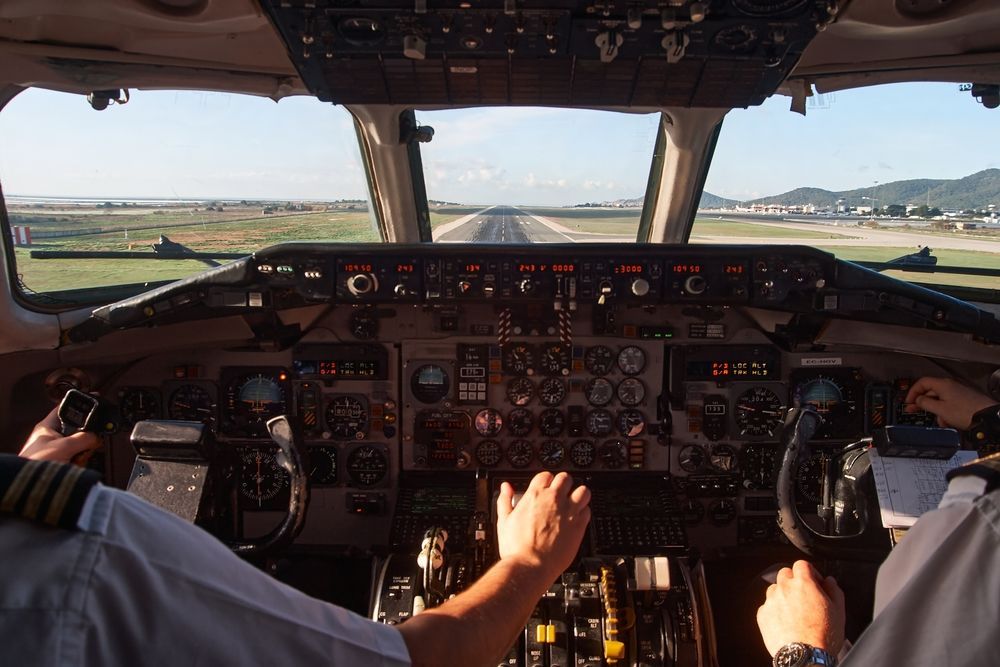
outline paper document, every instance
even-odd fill
[[[882,523],[885,528],[904,527],[912,526],[921,515],[928,511],[936,509],[948,486],[945,474],[951,469],[976,459],[979,455],[974,451],[958,451],[950,460],[908,458],[902,457],[880,457],[875,447],[868,450],[880,508]]]

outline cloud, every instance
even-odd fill
[[[879,169],[888,170],[893,170],[892,166],[882,161],[879,161],[877,165]]]

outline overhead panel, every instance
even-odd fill
[[[502,104],[508,105],[742,107],[760,104],[788,74],[812,38],[834,18],[837,4],[828,0],[672,0],[652,2],[545,0],[351,0],[264,0],[264,5],[285,41],[291,57],[310,90],[321,99],[343,104],[378,103],[423,105]]]

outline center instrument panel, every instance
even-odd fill
[[[591,544],[596,553],[650,554],[695,543],[704,550],[781,539],[774,525],[773,488],[782,415],[787,407],[811,403],[825,418],[818,451],[865,436],[886,423],[929,422],[928,415],[906,413],[901,404],[912,378],[937,370],[928,359],[861,350],[802,352],[784,349],[781,338],[764,333],[743,308],[754,307],[796,313],[842,314],[846,303],[864,304],[843,265],[822,252],[804,248],[692,248],[626,253],[619,247],[552,252],[544,247],[478,251],[432,248],[339,250],[294,245],[276,247],[244,262],[249,279],[195,288],[202,304],[242,313],[323,302],[334,306],[294,346],[279,352],[209,350],[151,357],[131,367],[115,388],[126,426],[146,417],[203,421],[239,453],[240,501],[248,533],[265,531],[287,499],[288,481],[276,465],[264,425],[273,415],[291,414],[303,428],[313,485],[313,506],[300,542],[398,548],[419,546],[423,513],[460,528],[468,519],[468,504],[458,501],[478,476],[528,479],[535,470],[567,470],[596,489]],[[866,271],[876,289],[917,290],[910,313],[895,311],[890,316],[902,320],[923,308],[941,322],[968,320],[967,305]],[[809,461],[800,472],[798,494],[805,510],[815,507],[819,465]],[[449,501],[420,505],[412,481],[465,489]],[[152,300],[191,303],[182,283]],[[131,453],[123,446],[115,478],[127,478]],[[883,290],[871,300],[878,304],[899,297]],[[155,302],[146,312],[165,310]]]

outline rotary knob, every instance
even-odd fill
[[[355,296],[361,296],[377,290],[378,284],[377,280],[373,274],[367,273],[359,273],[351,276],[347,279],[347,287],[351,294]]]
[[[534,284],[531,279],[525,279],[520,282],[518,286],[521,293],[526,294],[531,293],[534,288]]]
[[[631,285],[631,291],[633,295],[640,297],[647,295],[649,293],[650,287],[649,282],[642,278],[636,278]]]
[[[706,281],[703,277],[696,275],[687,278],[684,284],[684,291],[691,295],[699,295],[705,292],[708,285]]]

